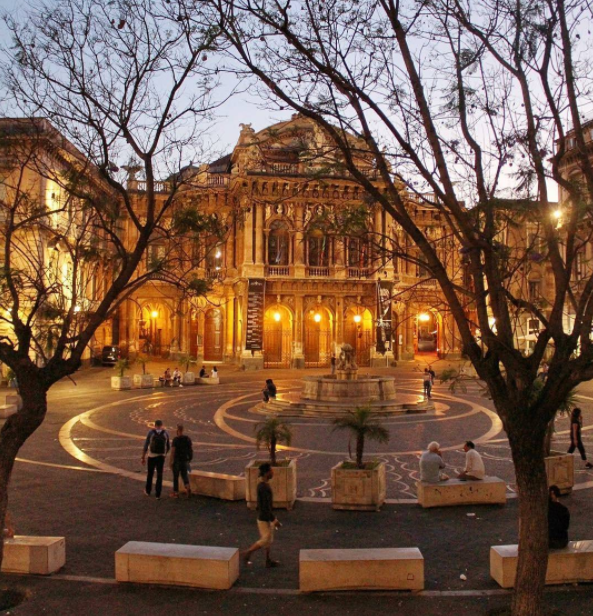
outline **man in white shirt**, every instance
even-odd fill
[[[466,453],[466,462],[464,471],[458,474],[458,479],[463,481],[468,480],[482,480],[485,476],[485,469],[483,461],[479,453],[475,449],[475,444],[471,441],[467,441],[464,446],[464,450]]]

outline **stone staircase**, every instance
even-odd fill
[[[268,403],[262,402],[253,407],[250,411],[266,415],[281,415],[287,417],[322,417],[331,418],[343,416],[348,412],[344,402],[311,400],[302,398],[294,399],[288,397],[280,396],[276,399],[271,399]],[[434,410],[434,403],[429,400],[421,400],[416,403],[398,403],[393,400],[373,400],[371,404],[373,412],[381,416],[392,416],[424,413]]]

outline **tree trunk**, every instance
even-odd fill
[[[356,463],[358,468],[363,468],[363,462],[364,440],[364,436],[362,434],[357,435],[356,448]]]
[[[547,508],[548,494],[544,457],[544,443],[547,425],[537,426],[524,425],[519,429],[509,429],[509,437],[516,475],[519,499],[519,556],[515,589],[512,602],[512,616],[541,616],[546,572],[547,568],[548,544]],[[526,418],[518,418],[522,423],[529,424]]]
[[[277,466],[276,456],[277,440],[276,438],[272,437],[270,441],[270,455],[271,465],[273,466]]]
[[[47,389],[39,383],[38,378],[24,379],[18,375],[19,383],[27,383],[20,387],[23,404],[22,410],[7,419],[0,433],[0,529],[4,530],[6,514],[8,506],[8,488],[15,459],[24,442],[32,435],[42,422],[46,414],[47,408]],[[2,563],[3,553],[3,532],[0,532],[0,568]],[[13,524],[18,530],[18,520],[13,517]]]

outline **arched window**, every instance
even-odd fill
[[[325,267],[329,266],[330,243],[327,234],[320,228],[317,226],[311,229],[307,236],[308,248],[307,252],[308,256],[308,265],[315,267]]]
[[[368,242],[362,239],[354,238],[350,238],[348,241],[348,266],[350,267],[365,268],[370,266],[370,246]]]
[[[284,222],[278,220],[271,223],[268,239],[268,265],[289,265],[289,230],[288,225]]]
[[[220,271],[224,264],[224,244],[219,238],[212,236],[206,240],[206,266],[208,270],[215,271]]]

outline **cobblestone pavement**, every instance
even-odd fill
[[[299,614],[316,611],[325,615],[393,613],[414,615],[420,610],[427,616],[449,613],[472,616],[509,602],[510,594],[501,592],[489,575],[489,546],[516,542],[517,501],[510,499],[506,507],[466,507],[424,510],[413,504],[391,501],[378,513],[333,511],[326,500],[329,469],[347,453],[347,437],[319,419],[293,419],[295,434],[291,456],[299,457],[299,501],[293,511],[278,513],[284,524],[274,548],[283,565],[277,570],[266,570],[260,560],[242,572],[233,592],[213,593],[114,586],[114,551],[130,540],[245,547],[256,537],[254,514],[243,504],[196,497],[189,501],[147,499],[142,495],[140,455],[147,424],[160,416],[169,427],[183,420],[197,444],[197,467],[239,474],[254,456],[253,425],[262,419],[249,411],[260,395],[263,377],[271,375],[283,391],[297,390],[299,372],[247,373],[222,369],[221,386],[168,390],[117,392],[109,390],[110,369],[78,372],[75,383],[64,381],[51,390],[48,418],[22,450],[12,478],[9,507],[21,534],[66,536],[68,562],[62,574],[50,580],[4,576],[10,585],[24,586],[32,592],[30,601],[11,611],[12,615],[61,614],[202,614]],[[461,443],[468,437],[478,441],[490,473],[503,477],[513,490],[513,475],[504,434],[475,385],[466,393],[454,395],[437,385],[434,415],[389,418],[390,443],[378,449],[369,444],[369,454],[386,459],[390,467],[389,498],[406,500],[413,497],[418,452],[432,439],[441,441],[452,469],[462,465]],[[419,596],[406,593],[336,594],[317,596],[298,596],[298,552],[305,548],[350,547],[404,547],[419,546],[426,563],[426,593]],[[580,488],[564,500],[572,513],[571,537],[590,539],[593,503],[588,485],[593,475],[580,469],[576,477]],[[551,590],[546,596],[548,604],[571,616],[591,614],[592,586]],[[394,371],[402,396],[419,396],[420,374],[411,366]],[[592,396],[587,386],[580,392],[585,413],[585,444],[591,452]],[[558,448],[566,446],[567,420],[559,420]]]

